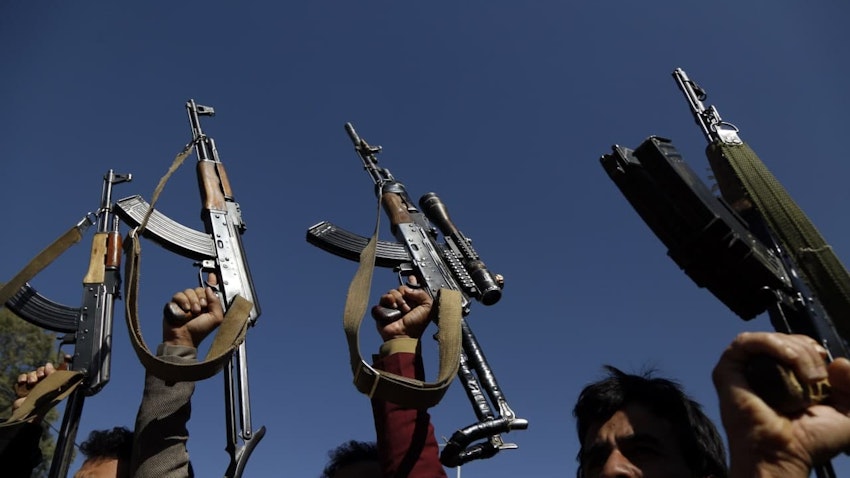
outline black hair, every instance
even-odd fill
[[[80,445],[80,450],[85,456],[87,460],[94,460],[108,458],[112,458],[129,462],[132,453],[133,437],[133,432],[124,427],[115,427],[110,430],[95,430],[90,433],[88,439]]]
[[[588,431],[592,426],[606,421],[615,413],[630,404],[640,404],[654,415],[665,420],[671,424],[682,449],[683,457],[694,476],[704,477],[725,478],[728,473],[725,450],[722,439],[714,424],[704,413],[701,406],[685,394],[680,384],[672,380],[654,377],[650,370],[640,375],[628,374],[610,365],[606,365],[607,377],[586,386],[580,394],[573,411],[576,422],[578,437],[581,447],[577,456],[578,465],[577,478],[583,478],[582,458]]]
[[[329,462],[325,467],[320,478],[332,478],[339,469],[352,464],[367,461],[379,461],[377,446],[375,442],[367,442],[351,440],[342,444],[328,452]]]

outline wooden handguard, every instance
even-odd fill
[[[232,197],[229,182],[221,164],[213,161],[199,161],[197,164],[197,175],[200,188],[202,192],[202,201],[204,209],[209,210],[217,210],[222,211],[226,209],[225,200],[226,197]]]
[[[104,264],[107,269],[120,269],[121,263],[123,244],[122,236],[117,232],[110,232],[106,239],[106,255],[104,260]]]
[[[401,195],[394,193],[383,193],[381,199],[382,205],[392,225],[395,226],[401,224],[414,222],[413,221]]]

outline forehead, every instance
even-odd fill
[[[118,467],[119,463],[117,459],[107,458],[102,459],[86,460],[78,471],[74,474],[74,478],[114,478],[118,477]]]
[[[676,443],[676,436],[673,426],[668,420],[658,417],[643,406],[635,404],[631,404],[614,413],[606,422],[595,423],[588,429],[587,434],[584,438],[584,443],[588,445],[593,443],[606,442],[615,442],[622,437],[641,436],[652,437],[662,442]]]

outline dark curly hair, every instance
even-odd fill
[[[339,469],[352,464],[367,461],[379,461],[377,446],[375,442],[367,442],[350,440],[328,452],[329,461],[324,469],[320,478],[332,478]]]
[[[586,386],[580,394],[573,411],[577,426],[578,438],[581,445],[577,458],[579,465],[576,477],[583,478],[584,474],[582,460],[587,432],[591,426],[607,421],[614,413],[633,403],[644,407],[654,415],[669,422],[673,427],[683,451],[684,458],[694,476],[711,476],[715,478],[724,478],[728,475],[725,450],[722,439],[713,423],[703,412],[701,405],[688,397],[678,382],[652,376],[652,371],[645,372],[641,375],[628,374],[610,365],[606,365],[607,377]]]
[[[90,433],[87,440],[80,445],[80,450],[85,456],[87,460],[94,460],[106,458],[111,458],[129,461],[132,453],[133,437],[133,432],[125,427],[115,427],[110,430],[95,430]]]

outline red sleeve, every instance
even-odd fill
[[[427,409],[409,409],[386,401],[373,399],[372,405],[377,437],[377,443],[382,469],[382,473],[385,478],[428,478],[447,477],[439,459],[439,449]],[[424,374],[421,358],[418,354],[402,352],[376,358],[374,364],[375,368],[407,377],[423,379]]]

